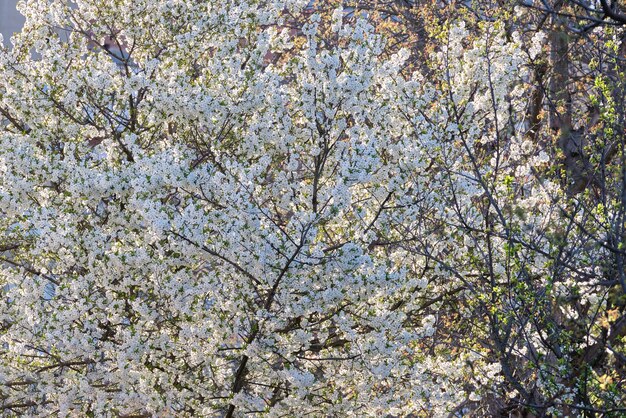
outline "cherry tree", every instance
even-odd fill
[[[365,14],[345,19],[341,8],[324,20],[302,1],[198,2],[194,0],[99,1],[29,0],[19,4],[27,23],[10,50],[0,51],[0,107],[4,123],[0,138],[1,284],[3,288],[1,333],[0,407],[4,414],[79,416],[316,416],[451,415],[491,409],[494,405],[527,405],[545,414],[578,406],[610,409],[620,401],[618,391],[589,402],[579,400],[571,375],[579,341],[555,326],[552,302],[573,296],[566,280],[578,280],[576,292],[587,292],[574,316],[606,311],[606,299],[594,284],[604,275],[593,268],[603,249],[584,239],[567,239],[588,221],[567,203],[563,187],[548,175],[550,157],[527,138],[524,118],[528,89],[528,63],[540,56],[544,39],[540,32],[530,40],[495,21],[470,34],[461,18],[432,29],[439,47],[428,59],[429,72],[406,74],[407,49],[388,55],[385,40]],[[588,332],[587,347],[597,330]]]

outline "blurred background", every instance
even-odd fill
[[[24,18],[16,9],[17,0],[0,0],[0,32],[3,37],[3,42],[4,46],[10,46],[10,38],[14,32],[16,32],[20,30],[24,22]]]

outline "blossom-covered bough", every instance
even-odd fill
[[[429,74],[403,74],[407,51],[385,56],[385,40],[363,15],[344,23],[340,9],[329,22],[312,13],[296,34],[288,22],[305,12],[306,1],[199,2],[194,0],[99,1],[29,0],[19,5],[27,20],[12,49],[0,52],[0,108],[5,125],[0,135],[1,286],[0,411],[9,416],[298,416],[452,416],[502,405],[521,405],[542,412],[618,407],[620,395],[606,391],[582,402],[577,392],[574,337],[556,328],[554,301],[574,297],[566,279],[575,281],[585,309],[558,314],[564,317],[606,312],[606,296],[592,285],[604,276],[593,268],[603,249],[586,238],[569,238],[587,223],[547,174],[549,157],[525,136],[527,64],[539,55],[544,37],[536,35],[529,55],[522,34],[508,34],[500,22],[489,23],[472,35],[461,21],[444,24],[435,35],[441,47],[428,59]],[[603,331],[588,330],[587,347]]]

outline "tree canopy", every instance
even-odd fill
[[[0,416],[184,417],[287,416],[624,416],[626,409],[626,175],[624,90],[626,10],[609,0],[537,2],[341,1],[218,0],[29,0],[18,3],[26,25],[0,53]]]

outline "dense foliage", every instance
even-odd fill
[[[626,161],[623,118],[624,52],[621,23],[598,6],[595,26],[580,26],[562,4],[547,9],[434,4],[378,7],[324,8],[299,0],[198,1],[194,0],[29,0],[19,3],[27,23],[10,48],[0,51],[0,287],[0,414],[36,416],[400,416],[622,415],[626,398]]]

